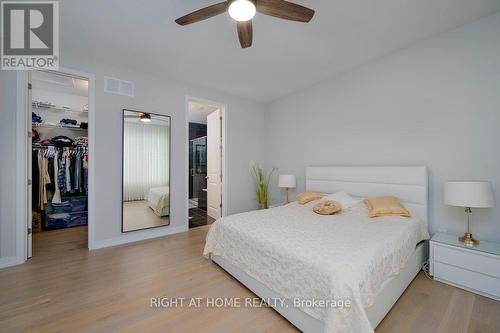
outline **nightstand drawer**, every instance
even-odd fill
[[[463,268],[483,274],[489,275],[493,277],[500,278],[500,257],[484,255],[480,253],[476,253],[466,249],[459,248],[455,248],[444,246],[434,243],[434,250],[433,259],[436,263],[438,262]]]
[[[500,298],[500,279],[490,276],[453,266],[438,262],[434,262],[434,277],[439,280],[467,289],[492,296],[497,299]]]

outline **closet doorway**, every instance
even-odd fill
[[[62,251],[88,247],[89,201],[89,180],[92,175],[89,171],[90,159],[89,136],[89,78],[64,72],[33,70],[27,75],[28,87],[26,104],[27,108],[28,137],[27,172],[28,179],[27,212],[27,228],[26,257],[49,255]]]
[[[187,106],[188,120],[188,220],[189,228],[210,224],[223,215],[224,210],[225,166],[224,141],[225,131],[225,105],[193,98],[188,98]]]

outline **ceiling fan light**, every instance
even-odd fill
[[[147,113],[141,113],[140,117],[140,121],[144,123],[148,123],[151,122],[151,115]]]
[[[234,0],[229,6],[228,10],[229,14],[233,19],[237,21],[242,22],[250,20],[255,16],[256,12],[256,8],[253,2],[246,0]]]

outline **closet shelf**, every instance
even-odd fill
[[[74,130],[87,131],[87,129],[80,128],[79,126],[75,126],[58,124],[51,124],[37,123],[33,123],[32,126],[34,129],[35,127],[42,128],[62,128]]]
[[[71,113],[84,114],[88,114],[88,111],[84,110],[69,109],[56,106],[49,106],[51,107],[45,106],[37,106],[33,105],[32,108],[33,110],[40,111],[40,110],[47,111],[66,112]]]

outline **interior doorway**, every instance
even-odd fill
[[[223,215],[224,199],[224,143],[225,107],[217,103],[197,99],[189,98],[187,104],[188,122],[188,212],[189,228],[210,224]]]
[[[89,195],[89,126],[89,78],[64,72],[33,70],[28,73],[27,98],[26,104],[28,133],[27,148],[27,227],[26,258],[39,255],[47,245],[59,244],[66,246],[69,239],[72,244],[69,248],[88,247]]]

